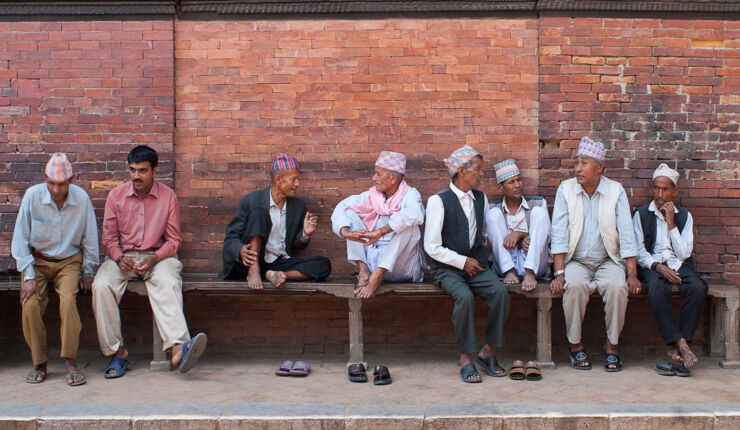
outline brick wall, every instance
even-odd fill
[[[740,204],[740,161],[738,122],[740,101],[740,21],[542,17],[540,21],[540,189],[546,196],[553,196],[560,180],[571,176],[572,156],[580,138],[586,134],[610,143],[606,174],[624,184],[633,207],[648,203],[651,198],[647,182],[656,166],[663,161],[682,172],[678,203],[693,212],[696,229],[694,256],[699,271],[725,274],[728,279],[740,280],[739,252],[740,218],[736,215]]]
[[[125,159],[128,152],[134,144],[150,144],[159,151],[162,162],[159,175],[171,183],[173,169],[172,144],[174,109],[173,25],[171,21],[113,21],[87,22],[0,22],[0,272],[15,268],[15,262],[8,256],[18,206],[26,189],[31,185],[43,181],[43,168],[51,153],[59,151],[68,154],[75,170],[75,182],[89,191],[100,220],[107,191],[127,178]]]

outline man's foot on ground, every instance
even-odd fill
[[[268,270],[266,273],[266,277],[276,288],[279,287],[285,283],[287,279],[287,275],[281,271],[276,271]]]
[[[504,284],[512,285],[517,284],[520,282],[518,277],[514,269],[510,269],[506,274],[503,280]]]
[[[569,353],[571,357],[572,366],[582,368],[590,368],[591,364],[588,355],[585,353],[583,344],[573,345],[572,343],[569,348]],[[584,352],[585,356],[583,361],[576,360],[574,356],[579,352]]]
[[[676,342],[679,352],[684,364],[687,368],[693,366],[699,362],[697,357],[690,348],[684,338],[680,340]]]
[[[522,290],[526,292],[533,291],[537,286],[537,282],[536,278],[534,274],[531,270],[527,269],[525,272],[524,278],[522,282]]]
[[[247,278],[248,288],[255,290],[262,290],[263,286],[259,268],[257,264],[253,264],[249,269]]]
[[[85,380],[85,376],[79,372],[76,360],[72,359],[65,359],[65,367],[68,375],[71,375],[71,378],[67,377],[67,382],[69,385],[77,383],[81,381]]]
[[[48,367],[48,363],[43,363],[36,367],[26,375],[26,381],[34,383],[41,383],[46,379]]]
[[[182,344],[174,344],[171,349],[171,370],[178,368],[182,360]]]
[[[616,356],[618,356],[619,352],[617,346],[612,344],[611,344],[608,339],[605,343],[604,348],[606,354],[612,354]],[[615,363],[610,363],[604,366],[607,368],[610,369],[617,369],[621,368],[621,364]]]
[[[126,348],[122,347],[118,348],[120,349],[110,358],[119,358],[123,360],[127,360],[129,355],[129,354]],[[110,369],[106,373],[111,374],[117,373],[115,369]]]

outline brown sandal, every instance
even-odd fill
[[[525,380],[525,374],[524,363],[520,360],[515,360],[512,364],[509,370],[509,375],[510,379],[515,380]]]
[[[542,379],[541,371],[539,367],[535,361],[530,361],[526,363],[526,370],[525,377],[526,375],[526,380],[531,381],[538,381]]]

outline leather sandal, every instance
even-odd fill
[[[510,379],[515,380],[525,380],[525,373],[524,364],[522,360],[517,360],[512,363],[508,373]]]
[[[389,370],[386,366],[377,365],[374,370],[374,385],[387,385],[392,383],[392,379]]]
[[[368,378],[366,372],[364,364],[360,363],[350,364],[347,370],[348,372],[348,377],[351,382],[363,383],[367,382]]]
[[[535,361],[530,361],[526,363],[526,369],[525,376],[527,381],[541,381],[542,377],[541,371],[538,365]]]

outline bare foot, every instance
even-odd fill
[[[370,279],[371,273],[368,266],[362,261],[358,261],[358,267],[359,271],[357,285],[354,294],[359,297],[360,292],[366,287]]]
[[[373,296],[376,290],[382,282],[383,277],[386,271],[383,270],[377,269],[370,277],[367,283],[364,287],[358,288],[356,292],[356,296],[360,298],[369,298]]]
[[[514,269],[512,269],[507,272],[506,273],[505,277],[503,280],[504,284],[511,285],[517,284],[520,282],[518,277]]]
[[[533,271],[530,269],[525,269],[525,275],[522,284],[522,290],[526,292],[533,291],[537,286],[537,281]]]
[[[668,348],[667,355],[672,361],[683,364],[683,359],[679,353],[675,343]]]
[[[259,268],[258,264],[253,264],[249,269],[247,279],[249,289],[258,290],[262,290],[263,286]]]
[[[67,383],[70,384],[79,382],[85,379],[84,375],[78,372],[78,368],[77,363],[75,359],[65,359],[65,366],[68,374],[74,374],[73,378],[67,378]]]
[[[173,367],[174,368],[179,366],[182,360],[182,344],[174,344],[171,349],[171,363]]]
[[[42,371],[44,375],[38,374],[39,373],[30,372],[26,375],[27,380],[33,380],[39,382],[39,383],[44,381],[46,377],[45,375],[48,373],[48,363],[46,362],[44,363],[34,367],[34,370]]]
[[[287,276],[285,272],[268,270],[266,273],[266,278],[277,288],[284,284],[287,280]]]
[[[689,347],[685,339],[683,338],[676,342],[681,356],[686,367],[691,367],[698,363],[698,358]]]

